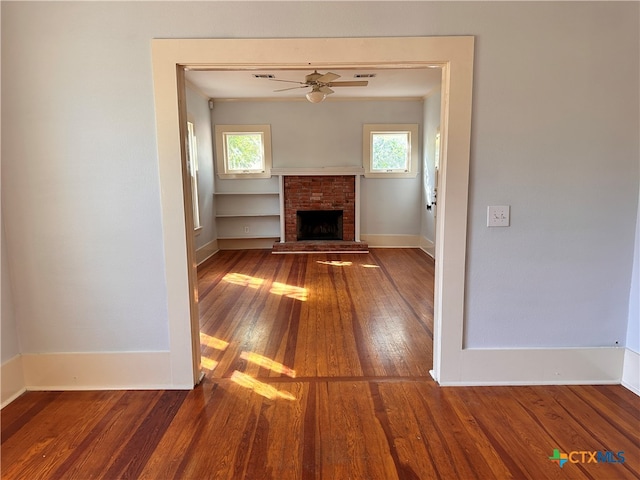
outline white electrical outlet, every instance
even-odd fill
[[[510,206],[488,206],[487,211],[487,227],[508,227],[510,224]]]
[[[249,226],[244,226],[244,233],[249,233]]]

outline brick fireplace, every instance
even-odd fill
[[[319,250],[366,250],[368,245],[356,241],[356,175],[286,175],[283,179],[284,217],[284,242],[274,244],[274,251]],[[307,241],[298,241],[300,212],[314,212],[341,212],[340,239]]]
[[[334,176],[285,176],[284,182],[285,242],[297,242],[297,217],[298,211],[324,211],[341,210],[343,214],[342,222],[343,226],[343,241],[355,241],[355,177],[351,175],[338,175]]]

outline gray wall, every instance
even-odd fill
[[[273,168],[352,167],[362,167],[363,157],[362,143],[364,123],[421,123],[422,100],[338,101],[328,100],[316,105],[305,101],[249,101],[215,102],[212,117],[214,124],[271,124]],[[419,168],[416,178],[396,179],[363,179],[361,186],[361,234],[396,234],[417,235],[420,223],[421,176]],[[246,180],[218,180],[217,184],[223,191],[246,190]]]
[[[636,223],[635,244],[632,279],[630,290],[629,311],[627,333],[626,346],[637,353],[640,353],[640,262],[640,209],[639,209]]]
[[[216,230],[213,193],[214,193],[213,137],[211,119],[211,113],[208,103],[208,99],[187,84],[186,92],[187,110],[190,117],[194,121],[197,145],[198,161],[198,199],[201,230],[195,238],[195,248],[199,248],[216,239]]]
[[[17,330],[15,314],[13,304],[13,293],[11,287],[10,274],[8,265],[8,261],[4,229],[4,225],[0,225],[2,238],[1,249],[1,289],[1,338],[0,363],[6,362],[20,353],[19,337]]]
[[[151,38],[476,35],[470,180],[466,318],[466,343],[473,347],[580,346],[609,345],[626,337],[638,196],[638,130],[639,5],[635,2],[406,2],[210,2],[2,2],[2,203],[15,308],[23,352],[167,350],[168,335],[150,46]],[[512,205],[512,227],[489,230],[485,225],[487,204]]]
[[[423,160],[424,164],[423,179],[423,197],[421,205],[421,235],[435,244],[435,217],[437,205],[427,210],[427,196],[430,195],[432,200],[434,190],[436,185],[435,158],[436,152],[435,137],[441,122],[441,88],[437,88],[424,100],[423,118],[424,132],[423,139]]]

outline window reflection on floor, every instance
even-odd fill
[[[281,391],[270,385],[260,381],[248,375],[238,371],[234,371],[230,379],[235,383],[243,387],[250,389],[259,394],[269,399],[273,399],[280,398],[288,400],[296,400],[296,397],[289,392]]]

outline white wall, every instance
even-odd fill
[[[628,316],[628,320],[626,342],[626,347],[639,355],[640,353],[640,282],[639,278],[640,274],[640,210],[639,208],[636,224],[635,244],[632,279],[631,283]]]
[[[151,38],[332,37],[351,36],[476,35],[470,183],[466,318],[466,344],[475,347],[601,346],[626,339],[638,193],[638,4],[634,2],[387,2],[175,2],[2,2],[2,185],[9,263],[13,275],[14,299],[24,352],[167,350],[168,337],[150,49]],[[512,205],[512,226],[504,229],[486,229],[485,210],[491,203]]]
[[[435,166],[436,147],[435,142],[436,133],[440,127],[441,117],[441,88],[437,87],[424,101],[423,116],[423,161],[424,165],[423,180],[423,200],[421,206],[421,236],[425,238],[431,243],[435,243],[435,215],[437,206],[432,205],[432,209],[427,209],[427,196],[430,194],[432,199],[436,183]]]
[[[478,42],[477,72],[475,78],[470,192],[466,346],[482,348],[511,346],[536,347],[612,346],[625,343],[629,284],[631,272],[638,185],[638,4],[626,13],[601,3],[565,5],[527,3],[523,5],[490,6],[485,12],[502,11],[502,26],[493,34],[482,35]],[[511,226],[507,228],[486,228],[487,205],[511,205]],[[600,60],[617,66],[608,72],[598,67]],[[542,25],[553,34],[534,37]]]
[[[15,306],[23,353],[168,350],[168,327],[160,219],[160,200],[149,51],[149,34],[137,29],[143,18],[131,24],[126,11],[103,4],[90,5],[2,3],[2,176],[3,210]]]
[[[8,260],[4,229],[4,225],[0,225],[2,237],[0,241],[1,249],[1,270],[2,274],[1,283],[1,338],[0,363],[2,364],[16,356],[20,353],[19,335],[17,329],[14,309],[10,275],[9,271]]]
[[[640,209],[639,209],[636,223],[635,244],[632,279],[631,281],[626,339],[626,345],[622,376],[622,384],[640,396],[640,305],[640,282],[639,278],[640,274]]]
[[[421,123],[422,102],[418,100],[342,101],[326,101],[316,105],[305,101],[249,101],[215,102],[212,117],[214,124],[271,124],[273,168],[348,167],[362,167],[363,156],[362,147],[363,123]],[[419,216],[421,175],[420,170],[415,178],[399,179],[361,179],[361,234],[374,234],[418,235],[419,231]],[[220,191],[244,190],[249,183],[245,181],[216,179]]]
[[[198,196],[201,230],[195,238],[195,249],[201,248],[216,238],[216,230],[213,193],[214,189],[213,144],[212,136],[211,113],[208,104],[208,99],[187,84],[186,91],[187,112],[194,123],[197,143],[198,163]]]

